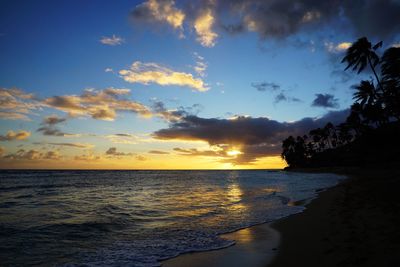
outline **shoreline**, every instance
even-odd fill
[[[228,266],[242,266],[263,267],[273,261],[280,241],[280,233],[270,226],[269,222],[260,224],[241,229],[233,232],[220,235],[220,237],[235,241],[234,245],[224,248],[213,250],[181,254],[175,257],[160,262],[162,267],[201,267],[205,266],[209,267]]]
[[[195,267],[241,266],[263,267],[268,266],[274,262],[281,244],[281,232],[273,226],[280,221],[305,212],[310,204],[318,199],[321,194],[334,188],[350,178],[346,175],[345,179],[340,180],[338,184],[330,188],[320,189],[316,190],[317,196],[313,198],[309,199],[300,200],[292,204],[304,206],[305,210],[271,222],[267,222],[239,229],[229,233],[221,234],[220,237],[235,241],[234,245],[218,249],[206,251],[190,252],[178,255],[175,257],[164,260],[160,262],[162,267],[184,267],[188,266]],[[318,169],[315,169],[309,173],[334,173]],[[345,172],[337,173],[335,173],[342,176]],[[302,173],[307,171],[298,171]]]
[[[318,192],[318,196],[305,205],[305,210],[270,223],[266,223],[239,230],[222,236],[230,235],[229,239],[237,241],[235,245],[229,247],[211,251],[187,253],[161,262],[162,266],[171,267],[192,266],[196,267],[207,266],[261,266],[265,267],[316,266],[400,266],[400,259],[395,257],[396,251],[400,251],[400,234],[398,230],[400,209],[400,203],[396,196],[400,183],[400,170],[393,165],[365,169],[352,167],[338,168],[322,168],[287,170],[297,172],[320,173],[333,173],[348,176],[336,185]],[[246,235],[242,231],[253,232],[253,240],[246,240]],[[262,234],[263,231],[270,234]]]

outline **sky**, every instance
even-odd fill
[[[348,47],[359,38],[365,36],[373,42],[384,41],[383,49],[400,44],[400,0],[321,1],[317,0],[239,0],[179,1],[165,0],[129,1],[40,1],[1,0],[0,8],[0,168],[75,169],[259,169],[283,168],[285,164],[280,157],[282,140],[290,135],[302,135],[329,122],[339,123],[345,119],[352,101],[352,86],[362,78],[369,79],[370,73],[363,76],[344,70],[346,66],[340,63]]]

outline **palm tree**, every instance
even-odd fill
[[[296,141],[293,136],[289,136],[289,137],[282,141],[282,152],[281,156],[288,164],[289,165],[293,165],[293,164],[295,161],[295,149]]]
[[[373,46],[366,37],[362,37],[352,44],[350,48],[347,49],[346,56],[343,58],[342,63],[347,61],[348,65],[345,69],[346,70],[352,67],[352,70],[356,71],[357,69],[357,74],[364,70],[367,65],[369,65],[374,74],[378,84],[381,90],[383,90],[380,80],[376,72],[375,67],[380,62],[379,56],[374,52],[383,45],[381,41]]]
[[[356,102],[351,107],[351,112],[349,116],[347,117],[346,121],[347,125],[349,125],[355,132],[357,138],[361,133],[363,129],[363,125],[362,125],[360,116],[361,114],[361,106],[360,104]]]
[[[373,83],[369,81],[360,81],[362,82],[358,85],[353,86],[353,89],[356,89],[356,91],[353,95],[353,99],[357,100],[355,101],[360,101],[361,108],[363,108],[366,104],[369,105],[373,104],[375,101],[377,96],[375,87]]]
[[[337,128],[339,132],[338,134],[338,138],[340,143],[340,145],[344,145],[350,143],[353,138],[353,136],[350,131],[351,129],[351,127],[346,123],[342,123],[338,125]]]
[[[385,88],[384,101],[388,109],[390,115],[400,120],[400,47],[391,47],[384,52],[381,63],[382,82]]]

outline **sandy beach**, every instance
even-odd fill
[[[172,259],[163,262],[161,266],[168,267],[185,267],[189,266],[194,267],[198,267],[205,266],[209,267],[228,266],[246,266],[263,267],[271,262],[276,253],[280,237],[279,232],[271,228],[269,224],[261,224],[259,225],[242,229],[232,233],[222,235],[222,237],[231,240],[235,240],[236,244],[228,248],[204,252],[184,254]]]
[[[390,168],[371,170],[351,170],[349,178],[336,186],[320,193],[319,197],[308,204],[305,211],[280,220],[271,225],[265,224],[245,229],[229,234],[227,238],[235,239],[237,243],[232,247],[215,251],[185,254],[173,259],[163,262],[162,266],[174,267],[179,266],[269,266],[273,267],[288,266],[400,266],[400,258],[396,255],[400,248],[400,230],[398,232],[400,204],[398,200],[399,172]],[[349,171],[338,170],[343,173]]]

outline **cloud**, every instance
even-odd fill
[[[115,35],[112,35],[112,37],[102,37],[100,40],[101,43],[105,45],[116,46],[116,45],[120,45],[125,41],[122,38]]]
[[[0,119],[17,120],[21,120],[30,121],[29,115],[34,114],[34,111],[42,108],[43,107],[42,103],[35,98],[33,94],[27,93],[20,89],[16,88],[10,88],[12,89],[4,88],[0,88]]]
[[[182,10],[178,9],[175,5],[175,1],[171,0],[149,0],[141,4],[137,5],[131,13],[132,18],[138,21],[153,22],[165,23],[167,24],[176,30],[179,30],[182,35],[183,25],[185,15]]]
[[[224,0],[220,2],[219,9],[221,19],[227,11],[233,16],[237,16],[237,22],[234,28],[240,31],[253,31],[259,34],[260,38],[282,38],[312,29],[322,31],[327,24],[331,29],[356,35],[354,37],[365,36],[369,36],[370,38],[389,39],[398,34],[398,26],[400,23],[400,2],[391,0],[373,0],[343,1],[329,0],[325,1],[311,0],[299,0],[293,1],[289,0],[273,1],[243,0],[232,1]],[[341,27],[334,24],[344,23],[345,21],[345,26]],[[226,26],[222,28],[230,28]]]
[[[198,14],[194,21],[194,28],[198,37],[197,36],[197,40],[201,43],[200,44],[206,47],[212,47],[216,44],[216,40],[218,36],[218,34],[217,33],[213,31],[213,26],[215,22],[214,11],[210,8],[205,8]]]
[[[258,91],[263,92],[268,91],[274,93],[275,93],[274,102],[276,104],[282,102],[302,102],[299,98],[288,96],[285,90],[281,89],[280,85],[273,82],[261,82],[259,83],[251,83],[251,86],[257,89]]]
[[[150,0],[135,7],[132,16],[139,22],[155,22],[170,25],[175,29],[179,29],[179,36],[183,37],[183,24],[188,25],[187,31],[196,33],[196,40],[205,47],[213,47],[221,33],[238,34],[246,32],[256,32],[261,39],[273,39],[280,40],[300,33],[315,32],[326,32],[327,25],[333,34],[346,34],[354,37],[367,36],[372,39],[390,41],[399,34],[400,16],[400,2],[396,0],[369,0],[345,1],[329,0],[325,1],[315,0],[275,0],[269,1],[251,0],[187,1],[182,1],[182,8],[178,9],[174,1]],[[168,21],[167,17],[175,18]],[[179,14],[172,17],[171,14]]]
[[[136,113],[146,117],[150,117],[151,113],[149,109],[141,103],[130,100],[125,96],[131,93],[129,89],[108,88],[103,90],[85,89],[82,95],[73,95],[55,96],[44,99],[43,102],[46,106],[51,107],[66,112],[71,116],[90,116],[95,119],[113,121],[116,117],[116,113],[119,111],[126,111]]]
[[[141,161],[146,161],[149,159],[143,156],[139,155],[135,157],[136,160]]]
[[[301,102],[301,100],[299,98],[287,96],[284,91],[282,91],[277,95],[275,96],[274,103],[287,102]]]
[[[39,145],[46,145],[61,146],[77,148],[81,148],[86,149],[95,147],[94,146],[94,145],[86,143],[62,143],[52,142],[44,143],[40,142],[36,142],[32,144]]]
[[[331,53],[337,53],[344,52],[353,44],[350,42],[342,42],[335,45],[333,42],[325,42],[324,45],[327,51]]]
[[[102,159],[100,156],[92,154],[94,153],[92,152],[88,152],[88,153],[75,156],[74,155],[74,160],[79,161],[87,161],[89,162],[94,161],[98,161]]]
[[[221,149],[211,150],[199,150],[195,148],[188,149],[178,148],[174,148],[173,150],[181,155],[190,156],[195,156],[214,157],[226,157],[226,153]]]
[[[36,132],[42,132],[43,135],[51,136],[68,137],[77,137],[81,135],[77,134],[74,134],[66,133],[57,128],[56,125],[66,121],[68,119],[64,118],[61,118],[56,115],[52,115],[44,118],[41,124],[44,125],[36,130],[38,131]]]
[[[76,134],[66,133],[56,128],[49,126],[44,126],[37,129],[37,132],[42,132],[43,135],[50,136],[67,137],[77,137],[81,136],[80,134]]]
[[[31,134],[29,131],[21,130],[17,132],[11,130],[9,131],[8,131],[6,135],[0,135],[0,141],[9,141],[20,140],[24,140],[28,138]]]
[[[400,2],[397,0],[361,0],[357,1],[343,1],[342,3],[343,13],[350,21],[356,32],[357,36],[367,36],[370,38],[375,37],[384,40],[390,39],[399,34],[400,16]]]
[[[266,91],[271,91],[273,92],[281,89],[281,86],[275,83],[271,82],[261,82],[259,83],[251,83],[251,86],[255,88],[259,91],[263,92]]]
[[[316,98],[313,100],[312,105],[314,107],[334,108],[339,108],[338,98],[337,100],[334,96],[335,95],[327,94],[316,94]]]
[[[130,153],[118,152],[116,147],[111,147],[104,153],[108,156],[131,156],[135,154]]]
[[[183,72],[177,72],[170,69],[162,66],[156,63],[143,63],[139,61],[135,61],[128,70],[120,70],[119,73],[124,80],[130,83],[139,83],[147,85],[153,83],[164,86],[168,85],[185,86],[189,87],[193,89],[201,92],[206,91],[209,89],[202,79],[198,78],[194,78],[192,74]]]
[[[151,150],[147,152],[150,154],[156,154],[160,155],[171,154],[169,152],[156,150]]]
[[[226,152],[232,150],[237,150],[243,152],[233,157],[225,159],[235,164],[246,164],[251,163],[262,157],[279,155],[281,151],[281,141],[290,135],[302,135],[308,133],[309,130],[323,126],[328,122],[335,124],[344,122],[350,110],[343,110],[341,111],[332,111],[319,118],[306,118],[293,122],[280,122],[263,117],[256,118],[240,116],[232,119],[203,118],[196,116],[190,116],[184,117],[179,121],[171,123],[168,128],[161,129],[153,133],[153,138],[164,140],[205,141],[212,147],[222,148]],[[212,152],[216,155],[224,156],[224,153],[218,152]],[[196,151],[185,152],[188,153],[196,154]],[[185,153],[182,150],[175,151]],[[210,151],[205,153],[212,155]]]
[[[163,119],[168,122],[177,121],[181,119],[183,117],[193,112],[195,108],[195,105],[189,108],[180,107],[180,108],[171,110],[166,108],[164,103],[160,101],[153,101],[152,106],[152,110],[155,115],[162,118]]]
[[[57,160],[61,159],[62,158],[59,152],[57,151],[47,151],[43,156],[44,159]]]
[[[18,152],[8,154],[4,156],[3,155],[3,159],[10,160],[57,160],[61,159],[61,157],[58,151],[48,151],[44,153],[41,152],[37,150],[32,149],[27,151],[23,149],[21,149],[17,151]]]
[[[206,73],[205,73],[208,66],[206,62],[205,64],[204,58],[197,53],[195,51],[194,55],[196,60],[196,66],[195,64],[194,69],[199,76],[201,77],[205,77],[206,75]]]
[[[105,138],[109,140],[111,142],[117,144],[135,144],[139,143],[140,139],[138,136],[131,134],[112,134],[110,135],[106,135]]]
[[[43,154],[36,150],[32,150],[26,151],[23,149],[21,149],[16,152],[17,153],[8,154],[3,157],[4,159],[19,160],[34,160],[41,159]]]
[[[44,124],[51,125],[55,125],[66,121],[66,118],[61,118],[56,115],[53,115],[45,117],[42,123]]]

